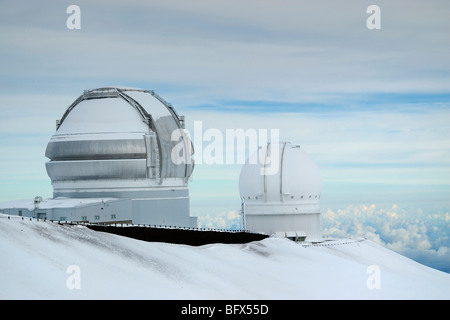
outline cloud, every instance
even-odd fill
[[[336,210],[328,209],[322,216],[323,233],[325,237],[337,237],[341,238],[352,237],[364,237],[423,264],[431,266],[450,273],[450,239],[448,235],[449,230],[448,221],[448,212],[437,212],[424,214],[422,209],[412,212],[401,208],[395,204],[389,208],[379,208],[373,205],[352,205],[345,208]]]
[[[419,0],[400,5],[385,1],[379,3],[384,21],[381,32],[370,32],[365,25],[367,6],[357,1],[338,3],[327,1],[301,3],[297,1],[287,0],[281,3],[277,1],[228,1],[224,2],[198,1],[194,4],[181,1],[138,2],[134,1],[124,4],[116,1],[78,1],[82,14],[82,29],[73,32],[66,29],[66,5],[45,1],[35,4],[31,2],[18,4],[11,2],[4,5],[0,16],[4,33],[0,43],[4,49],[0,56],[7,64],[2,66],[2,75],[19,84],[21,78],[32,78],[35,86],[43,87],[47,84],[39,82],[43,77],[54,83],[76,84],[87,79],[99,81],[118,80],[136,83],[168,83],[179,88],[195,85],[197,101],[205,96],[264,99],[289,97],[289,100],[305,94],[329,92],[384,92],[447,91],[448,75],[448,20],[442,9],[444,3],[422,4]]]
[[[224,212],[214,215],[209,214],[207,215],[203,215],[198,217],[198,224],[199,228],[225,229],[228,230],[242,230],[242,217],[239,211],[233,210],[229,210],[231,211]]]
[[[339,239],[363,237],[425,265],[450,273],[450,237],[448,236],[450,229],[448,222],[449,218],[449,212],[442,212],[426,213],[420,208],[413,212],[404,209],[395,204],[390,207],[378,207],[374,204],[366,205],[350,205],[343,209],[328,209],[323,213],[321,219],[324,239],[340,238]],[[203,228],[240,230],[242,226],[242,216],[238,210],[231,210],[213,214],[207,214],[198,216],[198,225]]]
[[[232,112],[210,109],[210,110],[181,109],[186,118],[186,125],[189,132],[194,132],[194,121],[202,121],[203,134],[209,128],[218,129],[225,138],[225,129],[273,129],[279,131],[280,139],[301,145],[313,158],[318,164],[325,182],[329,181],[338,182],[404,184],[416,185],[433,184],[448,184],[450,152],[447,147],[450,142],[446,133],[450,131],[450,126],[447,120],[450,115],[449,109],[445,110],[429,108],[419,112],[384,111],[380,112],[362,110],[353,112],[348,111],[292,112],[284,113],[275,111],[269,112]],[[217,176],[225,167],[216,166]],[[196,149],[196,157],[200,156],[202,150]],[[230,177],[224,169],[224,177]],[[194,135],[193,139],[203,139]],[[205,141],[203,147],[211,142]],[[198,166],[198,171],[204,170]]]

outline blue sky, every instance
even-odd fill
[[[186,117],[187,128],[192,130],[194,121],[202,121],[204,129],[278,129],[281,139],[300,145],[317,161],[323,178],[322,206],[343,219],[339,210],[356,219],[361,207],[375,205],[380,216],[398,206],[404,219],[416,219],[417,211],[425,214],[430,227],[420,234],[430,241],[431,246],[421,246],[419,256],[450,263],[450,240],[444,227],[434,237],[431,230],[449,222],[445,217],[450,208],[450,51],[448,1],[331,1],[257,0],[237,1],[122,1],[76,1],[81,10],[81,30],[69,30],[66,26],[68,1],[0,1],[0,149],[0,201],[52,195],[52,188],[45,171],[45,147],[55,128],[55,122],[84,89],[113,85],[131,86],[154,90]],[[241,165],[197,165],[191,182],[192,214],[201,216],[204,224],[227,220],[233,223],[240,205],[237,183]],[[366,29],[367,7],[375,3],[381,8],[381,30]],[[386,235],[383,243],[405,251],[418,249],[414,241],[393,242]],[[407,231],[416,230],[409,225],[397,226]],[[380,226],[368,218],[367,227]],[[326,224],[332,214],[324,214]],[[345,231],[356,231],[347,224]]]

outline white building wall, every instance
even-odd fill
[[[59,221],[78,221],[82,222],[84,221],[92,223],[109,223],[127,221],[131,222],[131,201],[128,199],[100,202],[93,204],[61,208],[53,208],[51,214],[46,217],[49,219]]]
[[[133,199],[132,210],[132,219],[134,224],[146,224],[185,227],[197,227],[196,223],[196,219],[191,219],[189,212],[189,196],[184,197],[159,198],[141,199]],[[193,220],[196,225],[191,225]]]
[[[320,213],[312,213],[310,214],[246,214],[246,228],[249,230],[266,234],[276,234],[290,232],[298,232],[306,234],[306,241],[318,241],[322,239],[322,236],[320,220]]]

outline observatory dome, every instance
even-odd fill
[[[255,152],[242,167],[239,183],[239,187],[246,230],[268,234],[275,234],[297,241],[303,241],[307,240],[318,241],[322,238],[320,219],[320,206],[319,201],[321,193],[321,179],[318,167],[309,155],[298,146],[294,146],[287,142],[280,143],[269,143]]]
[[[46,163],[47,172],[52,181],[55,197],[81,197],[104,196],[123,197],[129,191],[140,191],[143,198],[148,188],[177,187],[185,186],[193,168],[191,141],[184,132],[184,118],[179,116],[169,103],[152,91],[132,88],[109,87],[87,90],[70,105],[57,123],[56,133],[50,138],[45,155],[51,160]],[[177,150],[177,161],[172,161],[172,150]],[[173,132],[178,132],[177,139],[172,140]]]
[[[239,187],[241,198],[247,203],[276,202],[286,202],[313,203],[319,201],[322,186],[320,173],[318,167],[311,157],[298,146],[294,146],[287,142],[282,142],[278,143],[270,143],[260,149],[251,155],[243,167],[240,174]]]

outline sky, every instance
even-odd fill
[[[281,140],[300,145],[319,165],[323,182],[321,201],[324,229],[331,236],[365,235],[400,252],[450,267],[449,211],[450,207],[450,24],[448,17],[449,1],[296,1],[292,0],[200,1],[0,1],[0,201],[52,196],[52,187],[45,170],[45,148],[55,129],[55,121],[85,89],[115,85],[129,86],[153,90],[174,106],[178,113],[186,116],[186,128],[192,133],[196,122],[202,124],[202,137],[193,137],[207,146],[208,141],[203,133],[212,128],[224,132],[228,129],[277,130]],[[191,212],[205,225],[232,226],[238,224],[240,203],[238,185],[241,164],[197,164],[190,182]],[[369,29],[367,8],[375,3],[380,9],[380,29]],[[67,23],[73,13],[66,10],[72,3],[80,7],[80,29],[69,29]],[[196,150],[196,157],[203,157],[204,150]]]

